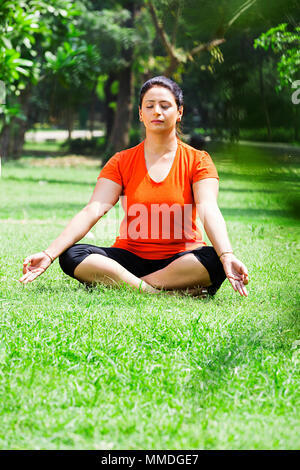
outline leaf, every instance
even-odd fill
[[[33,61],[27,59],[17,58],[12,61],[15,63],[23,66],[32,67],[33,65]]]
[[[23,41],[23,43],[27,49],[30,49],[32,47],[32,43],[30,39],[27,37],[25,37]]]
[[[60,8],[59,13],[60,15],[64,17],[67,17],[68,15],[68,14],[67,10],[61,9]]]
[[[26,76],[30,76],[28,75],[30,74],[28,69],[25,69],[21,67],[16,67],[16,70],[22,74]]]
[[[45,53],[45,57],[48,62],[52,63],[56,62],[56,56],[50,51],[46,51]]]
[[[12,49],[12,44],[10,40],[4,36],[2,36],[1,40],[2,40],[4,44],[7,49]]]

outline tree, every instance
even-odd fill
[[[265,50],[265,51],[272,50],[277,59],[277,83],[276,90],[279,94],[285,87],[292,87],[296,74],[300,68],[300,27],[289,28],[293,30],[288,31],[289,25],[286,23],[282,23],[275,27],[270,29],[266,32],[261,34],[254,42],[254,49],[261,48]],[[295,105],[294,110],[294,135],[296,141],[299,137],[299,120],[297,107]]]
[[[198,44],[188,50],[184,50],[183,47],[176,47],[177,32],[179,19],[182,9],[182,4],[181,0],[174,2],[175,12],[175,19],[173,29],[171,35],[173,39],[170,39],[162,22],[159,18],[158,13],[152,0],[147,0],[146,3],[149,9],[158,37],[159,37],[167,55],[165,62],[165,67],[163,73],[166,76],[170,76],[174,75],[180,66],[188,61],[194,60],[194,57],[204,51],[207,51],[214,55],[221,60],[221,55],[217,47],[224,42],[224,38],[215,38],[205,43]]]
[[[1,107],[0,124],[0,151],[3,156],[16,158],[20,156],[24,141],[24,137],[28,124],[28,116],[33,88],[51,73],[64,89],[67,96],[66,108],[70,111],[74,105],[70,97],[70,92],[71,83],[77,87],[78,97],[80,96],[78,89],[86,82],[88,87],[97,70],[98,55],[94,48],[81,38],[81,33],[76,27],[76,18],[80,17],[83,6],[80,2],[74,2],[70,0],[52,0],[45,2],[41,0],[30,0],[26,2],[19,2],[15,0],[3,0],[0,5],[0,78],[6,85],[7,96],[6,103]]]
[[[287,31],[288,25],[287,23],[283,23],[270,29],[265,33],[261,34],[254,42],[254,48],[263,48],[265,51],[272,50],[278,58],[277,61],[278,82],[277,90],[279,91],[288,86],[290,87],[296,75],[300,68],[300,26],[295,27],[293,31]]]
[[[97,2],[87,3],[88,11],[85,17],[85,29],[89,31],[89,38],[99,48],[101,55],[101,69],[104,80],[101,85],[106,90],[103,99],[105,106],[105,113],[107,137],[107,154],[129,146],[129,132],[132,121],[132,115],[134,96],[134,79],[136,59],[135,51],[138,43],[145,43],[144,37],[145,31],[140,32],[136,25],[140,11],[142,0],[108,0],[104,2]]]
[[[73,25],[69,25],[71,32],[71,36],[66,38],[62,45],[59,46],[55,54],[49,51],[44,52],[46,61],[45,68],[45,72],[50,72],[48,78],[52,86],[52,106],[51,113],[54,114],[63,107],[65,112],[68,132],[68,139],[70,140],[73,127],[75,111],[81,103],[86,101],[86,92],[95,88],[100,70],[100,58],[99,53],[95,46],[88,43],[80,37],[82,33],[75,29]]]
[[[185,92],[186,112],[191,107],[184,120],[189,132],[195,127],[207,128],[209,135],[239,139],[241,130],[248,129],[258,141],[264,133],[263,128],[260,137],[256,131],[261,128],[266,127],[270,140],[272,136],[272,125],[284,128],[288,131],[293,124],[293,114],[297,107],[291,105],[290,97],[286,91],[282,91],[280,95],[275,93],[276,79],[276,71],[275,54],[268,54],[263,50],[253,49],[253,42],[266,28],[278,23],[278,19],[291,19],[297,16],[297,2],[292,1],[288,3],[278,0],[271,3],[259,0],[233,23],[228,18],[235,18],[234,9],[229,8],[223,18],[225,43],[221,45],[224,62],[214,64],[214,74],[209,73],[209,67],[202,67],[208,63],[208,54],[201,56],[201,65],[195,61],[189,63],[183,76],[183,81]],[[201,29],[212,30],[211,24],[203,21]],[[212,14],[207,16],[212,19]]]
[[[33,51],[34,50],[35,38],[37,34],[48,34],[48,31],[44,24],[39,24],[40,12],[37,7],[37,4],[33,2],[26,6],[12,0],[10,1],[2,1],[0,5],[0,61],[1,65],[0,74],[0,79],[4,82],[6,89],[6,102],[1,105],[0,112],[0,153],[3,157],[14,151],[14,142],[13,135],[14,127],[20,128],[22,133],[25,132],[24,126],[25,118],[28,102],[28,93],[29,85],[37,80],[39,72],[39,64],[34,59],[35,55]],[[46,7],[45,3],[42,7]]]

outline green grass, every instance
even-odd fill
[[[38,142],[30,141],[26,141],[24,145],[23,152],[25,154],[29,154],[31,150],[32,151],[40,151],[45,152],[49,151],[51,154],[51,152],[62,151],[61,144],[61,142],[53,141]]]
[[[249,298],[242,298],[225,282],[214,298],[207,300],[176,296],[141,294],[128,288],[115,289],[99,286],[89,291],[61,271],[56,261],[43,276],[27,286],[18,284],[23,257],[46,247],[60,232],[70,218],[88,201],[98,173],[98,167],[66,168],[34,168],[27,159],[5,165],[0,183],[1,200],[0,217],[1,228],[0,305],[0,448],[8,449],[299,449],[300,419],[299,364],[300,338],[298,280],[299,256],[298,252],[299,224],[295,209],[298,203],[298,166],[295,159],[285,160],[285,155],[259,166],[257,149],[234,150],[223,147],[212,151],[221,178],[219,202],[227,222],[229,234],[237,254],[247,266],[250,274]],[[114,239],[119,209],[114,207],[92,231],[94,238],[85,242],[109,246]]]
[[[278,127],[272,128],[272,142],[280,142],[293,143],[299,146],[299,137],[296,142],[294,128],[290,126],[283,127]],[[240,129],[240,140],[246,139],[245,140],[270,142],[267,130],[267,128],[260,127],[262,128],[244,129]]]

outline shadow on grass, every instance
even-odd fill
[[[220,209],[225,218],[228,217],[228,218],[241,217],[241,218],[245,217],[253,219],[253,222],[257,218],[263,218],[261,217],[268,218],[278,217],[285,218],[294,218],[293,213],[288,210],[288,208],[285,210],[260,209],[254,209],[250,208],[246,209],[234,208],[230,208],[220,207]]]
[[[44,214],[46,214],[52,211],[70,211],[74,212],[74,215],[82,209],[83,209],[84,205],[85,205],[84,201],[81,203],[73,203],[61,201],[61,202],[54,203],[50,204],[46,202],[44,203],[40,202],[34,203],[30,203],[26,204],[26,208],[25,206],[26,211],[31,210],[36,210],[40,209],[46,213]]]
[[[41,176],[37,177],[38,178],[30,177],[20,177],[20,178],[13,176],[7,176],[3,175],[2,180],[22,182],[28,182],[32,183],[39,184],[39,180],[51,184],[64,184],[68,185],[91,186],[95,186],[97,181],[96,180],[96,176],[94,182],[86,182],[70,180],[69,180],[48,179]]]
[[[220,192],[227,192],[246,193],[268,193],[273,194],[275,193],[280,194],[281,190],[279,189],[255,189],[237,188],[224,187],[221,183],[220,188]]]
[[[259,174],[255,173],[251,173],[251,170],[248,174],[238,173],[234,173],[222,171],[219,171],[220,181],[228,179],[233,180],[241,180],[253,183],[257,182],[270,183],[274,184],[277,183],[299,183],[299,177],[297,174],[289,173],[290,174],[283,173],[281,174],[276,172],[267,174],[265,173]]]
[[[279,367],[277,353],[286,351],[288,354],[291,350],[291,343],[282,337],[272,338],[273,332],[269,332],[260,326],[253,326],[246,331],[238,325],[228,331],[228,337],[218,337],[213,345],[208,341],[203,333],[199,337],[196,333],[195,341],[201,342],[201,352],[195,368],[195,355],[191,358],[194,371],[185,388],[195,404],[206,408],[216,404],[216,397],[223,402],[224,398],[227,403],[234,403],[236,393],[248,399],[251,392],[251,387],[255,386],[257,396],[263,389],[265,395],[273,393],[277,389],[285,390],[285,363],[287,356]],[[220,390],[223,397],[217,395]],[[277,367],[280,372],[277,376]],[[297,327],[294,334],[297,335]],[[289,321],[292,321],[292,315]]]

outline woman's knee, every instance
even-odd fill
[[[119,274],[119,268],[124,269],[117,263],[113,260],[103,255],[94,253],[88,256],[80,263],[76,267],[74,271],[74,277],[80,281],[97,282],[110,281],[117,279]]]
[[[59,263],[62,270],[68,275],[75,278],[74,272],[77,266],[83,261],[91,254],[92,250],[92,246],[84,244],[74,244],[62,253],[59,257]]]
[[[73,245],[63,252],[59,257],[59,263],[61,268],[64,272],[64,273],[73,277],[73,273],[75,268],[75,262],[74,249],[73,249],[75,245]]]

